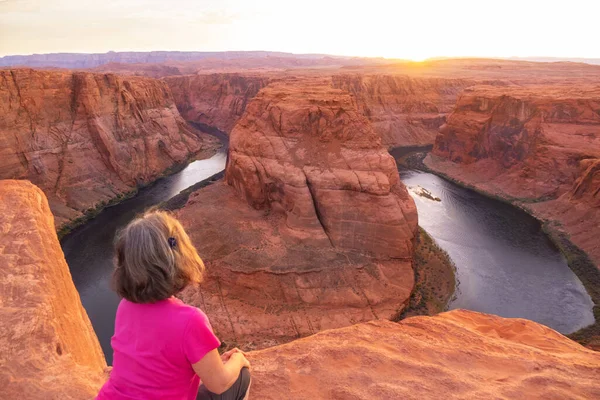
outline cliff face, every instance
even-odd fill
[[[465,91],[436,140],[433,155],[426,161],[429,166],[489,192],[523,202],[541,217],[558,220],[572,236],[573,241],[593,256],[600,263],[600,246],[594,236],[595,227],[600,221],[598,164],[600,156],[600,91],[591,87],[533,87],[525,89],[480,87]]]
[[[257,76],[233,74],[212,74],[208,75],[189,75],[168,77],[164,78],[171,89],[177,106],[185,120],[203,123],[212,126],[229,133],[246,108],[248,103],[268,82],[268,78],[261,76]]]
[[[412,399],[435,398],[455,399],[476,398],[514,398],[525,397],[529,399],[566,398],[590,399],[599,397],[598,372],[600,368],[600,354],[587,349],[546,327],[530,321],[518,319],[507,319],[479,313],[457,310],[431,317],[413,317],[397,323],[377,321],[324,332],[285,345],[250,353],[253,374],[252,395],[265,400],[285,398],[290,399]]]
[[[107,201],[157,177],[167,168],[186,160],[188,156],[214,144],[214,140],[201,136],[186,125],[177,110],[166,84],[152,79],[99,74],[40,71],[17,69],[0,71],[0,179],[27,179],[43,189],[48,197],[58,225],[77,217],[84,211],[102,201]]]
[[[178,213],[207,265],[208,275],[201,291],[190,289],[183,295],[185,300],[202,308],[207,312],[217,333],[226,341],[261,348],[324,330],[379,318],[394,318],[404,309],[414,284],[412,265],[413,237],[417,223],[416,207],[400,181],[394,160],[385,150],[366,118],[357,112],[348,93],[332,88],[330,80],[290,79],[267,86],[255,97],[231,133],[230,151],[225,180],[230,186],[219,183],[193,193],[185,207]]]
[[[0,185],[0,364],[1,397],[8,399],[40,399],[61,398],[82,399],[94,397],[104,380],[104,371],[106,364],[99,344],[86,313],[82,306],[57,239],[52,215],[45,197],[40,189],[25,181],[1,180]]]
[[[333,87],[349,91],[354,97],[357,107],[371,122],[375,131],[381,136],[383,144],[387,147],[423,145],[433,144],[439,128],[445,121],[446,115],[452,108],[455,103],[459,93],[474,82],[462,79],[430,78],[387,75],[345,75],[333,75]]]

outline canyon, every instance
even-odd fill
[[[208,275],[200,291],[189,289],[183,294],[184,301],[204,308],[210,317],[215,331],[227,342],[262,347],[319,331],[377,318],[392,318],[402,311],[413,288],[412,243],[417,227],[416,208],[406,189],[399,180],[394,161],[381,145],[380,139],[364,116],[354,108],[349,94],[333,87],[328,79],[290,79],[268,85],[250,103],[230,134],[230,147],[224,182],[214,184],[191,194],[186,205],[175,213],[185,226],[207,265]]]
[[[111,64],[84,64],[90,71],[0,69],[0,267],[4,273],[0,286],[1,342],[3,371],[0,384],[12,397],[43,398],[92,398],[108,374],[106,362],[74,285],[56,236],[56,229],[155,180],[175,166],[213,154],[221,143],[195,128],[219,129],[230,138],[223,180],[211,177],[163,204],[181,220],[208,268],[202,286],[186,288],[179,297],[205,311],[225,347],[239,346],[247,350],[254,369],[253,396],[260,398],[381,398],[464,397],[599,398],[598,372],[600,368],[599,337],[584,341],[589,349],[538,323],[463,310],[403,319],[418,284],[416,247],[419,215],[388,148],[400,146],[434,146],[424,160],[424,168],[522,207],[585,251],[598,266],[600,245],[594,236],[600,214],[600,102],[597,66],[482,60],[443,60],[421,63],[395,62],[364,65],[357,61],[297,60],[280,55],[267,58],[256,54],[258,68],[240,58],[170,61],[134,57]],[[598,308],[592,281],[584,281]]]
[[[594,232],[600,221],[600,188],[598,170],[600,155],[600,90],[594,86],[551,86],[520,88],[495,88],[483,86],[469,89],[462,94],[446,125],[441,128],[433,152],[425,162],[429,167],[484,191],[521,205],[543,220],[556,221],[556,229],[568,233],[572,241],[591,256],[597,266],[600,262],[600,245]]]
[[[98,207],[133,191],[139,186],[153,181],[169,168],[182,163],[203,150],[209,155],[219,144],[216,140],[191,128],[181,117],[166,84],[154,79],[74,72],[40,71],[29,69],[0,70],[0,179],[27,179],[44,190],[49,200],[58,228]]]
[[[600,394],[597,376],[600,365],[600,354],[585,348],[548,328],[527,320],[509,319],[467,311],[452,311],[433,317],[411,317],[400,322],[374,321],[322,332],[287,344],[249,353],[253,371],[252,396],[263,399],[302,399],[309,395],[314,399],[347,398],[397,397],[416,398],[442,396],[452,398],[477,397],[513,397],[526,394],[528,398],[597,398]],[[4,350],[0,356],[3,367],[0,380],[2,395],[11,398],[25,397],[31,400],[53,398],[84,399],[94,397],[108,372],[96,339],[73,285],[56,236],[53,218],[43,192],[28,182],[5,180],[0,183],[0,233],[3,250],[0,254],[2,309],[0,343]]]
[[[267,85],[269,78],[261,75],[235,74],[201,74],[164,77],[165,81],[171,90],[176,106],[185,120],[205,124],[219,129],[229,133],[245,110],[248,103],[261,89]]]

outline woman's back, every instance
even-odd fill
[[[113,399],[195,399],[198,391],[199,379],[191,366],[201,359],[210,351],[219,347],[220,343],[213,333],[206,315],[197,308],[186,305],[176,298],[172,297],[153,303],[139,304],[123,299],[118,308],[115,325],[115,333],[111,342],[114,353],[113,368],[110,379],[100,393],[98,399],[108,398]]]

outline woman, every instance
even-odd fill
[[[204,265],[183,228],[177,220],[163,212],[152,211],[134,220],[118,234],[116,242],[116,263],[113,279],[114,288],[122,298],[117,311],[114,336],[111,341],[114,353],[112,373],[96,399],[103,400],[123,399],[164,400],[223,399],[239,400],[247,398],[250,382],[249,363],[242,351],[233,349],[220,356],[217,350],[221,343],[213,332],[207,316],[199,309],[185,304],[173,296],[189,284],[201,282]]]

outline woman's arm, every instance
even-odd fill
[[[201,377],[203,383],[208,390],[216,394],[221,394],[231,387],[236,381],[243,367],[248,367],[251,365],[242,352],[233,353],[224,365],[216,348],[206,354],[200,361],[192,365],[193,368],[197,375]]]

